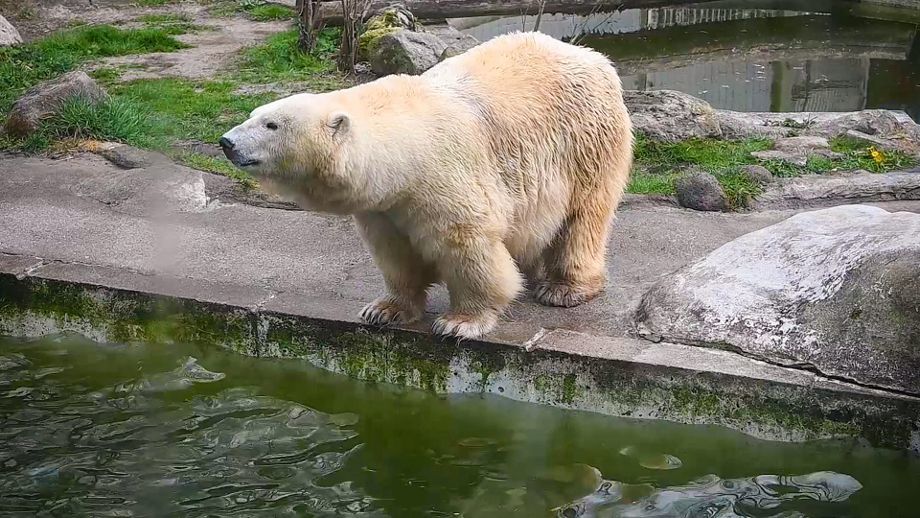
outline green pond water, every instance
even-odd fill
[[[621,419],[519,403],[496,397],[434,395],[382,385],[367,384],[312,368],[299,361],[249,358],[218,350],[184,346],[100,345],[79,338],[59,336],[37,341],[0,339],[0,516],[358,516],[569,517],[658,516],[906,517],[919,515],[920,461],[904,453],[876,450],[850,442],[791,444],[757,440],[725,429]]]
[[[916,120],[920,118],[920,11],[838,0],[726,0],[586,14],[545,14],[540,17],[539,30],[564,41],[574,41],[606,53],[616,64],[625,88],[641,90],[674,89],[702,98],[717,108],[754,112],[853,111],[871,108],[903,109]],[[537,16],[532,12],[529,16],[481,17],[450,20],[455,26],[482,41],[500,34],[537,27]]]

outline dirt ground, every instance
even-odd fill
[[[0,0],[0,11],[18,29],[24,40],[28,42],[57,30],[80,23],[132,26],[141,15],[174,13],[185,15],[197,25],[208,28],[176,37],[191,47],[175,52],[124,56],[102,60],[92,64],[90,68],[118,66],[124,69],[121,80],[152,79],[163,77],[180,77],[192,79],[203,79],[213,77],[226,68],[239,53],[242,48],[259,42],[289,26],[289,21],[257,22],[240,15],[228,17],[215,17],[210,14],[207,5],[192,2],[170,3],[154,7],[141,7],[132,2],[121,0],[74,0],[32,1]]]

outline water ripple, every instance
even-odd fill
[[[298,404],[259,395],[246,388],[222,388],[211,394],[175,397],[196,384],[221,382],[225,374],[206,370],[194,357],[185,358],[172,370],[120,381],[105,389],[92,389],[55,379],[66,367],[35,368],[29,359],[19,353],[0,356],[0,387],[5,387],[0,405],[0,514],[66,516],[86,514],[97,516],[256,516],[310,515],[363,516],[381,515],[374,501],[347,481],[326,485],[322,479],[342,469],[362,444],[353,426],[358,418],[353,414],[328,415]]]

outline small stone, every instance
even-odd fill
[[[742,167],[741,172],[752,181],[760,185],[764,185],[773,182],[774,178],[771,172],[765,167],[758,165],[749,165]]]
[[[759,160],[768,161],[777,161],[789,163],[797,166],[804,167],[807,163],[808,158],[806,154],[795,152],[789,152],[774,150],[752,152],[751,155]]]
[[[11,24],[0,14],[0,47],[7,46],[14,46],[23,43],[21,36],[17,29]]]
[[[774,145],[774,149],[780,151],[812,150],[819,149],[830,149],[830,144],[826,138],[818,136],[796,136],[777,139]]]
[[[750,153],[756,158],[764,160],[780,161],[803,167],[807,164],[809,158],[815,156],[830,158],[842,158],[841,154],[832,151],[826,138],[818,136],[798,136],[776,139],[773,150]]]
[[[679,204],[684,207],[700,211],[725,211],[728,207],[726,195],[718,181],[713,175],[703,172],[693,172],[677,180],[675,184]]]
[[[438,63],[441,56],[448,46],[439,38],[431,34],[411,31],[403,29],[398,29],[378,38],[368,47],[368,57],[373,71],[379,76],[399,74],[419,75]]]
[[[127,145],[119,145],[112,148],[100,150],[99,154],[118,167],[124,169],[133,169],[148,167],[152,162],[151,156],[149,152]]]
[[[55,79],[41,83],[29,90],[13,105],[5,126],[6,133],[16,137],[25,137],[35,132],[40,127],[42,120],[52,115],[62,108],[68,100],[82,98],[93,104],[100,103],[109,98],[107,93],[95,81],[82,71],[73,71],[65,74]]]

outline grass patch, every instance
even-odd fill
[[[70,100],[54,115],[43,121],[40,130],[23,140],[8,139],[0,144],[0,148],[30,152],[45,151],[58,142],[74,140],[101,140],[126,143],[141,147],[150,146],[149,114],[141,107],[132,103],[113,98],[101,103],[94,103],[82,98],[75,98]]]
[[[759,164],[770,170],[776,177],[794,177],[803,175],[862,169],[878,173],[907,168],[916,165],[917,161],[907,154],[895,151],[878,151],[857,140],[845,138],[836,138],[831,141],[831,150],[842,154],[842,158],[810,157],[804,167],[780,161],[761,161],[751,156],[752,152],[768,150],[774,148],[771,140],[755,139],[739,141],[703,140],[697,139],[674,143],[654,142],[639,134],[636,141],[635,154],[636,166],[626,191],[641,194],[675,194],[674,182],[687,168],[692,167],[713,174],[723,187],[731,207],[736,208],[746,206],[751,199],[762,192],[762,187],[741,171],[743,165]]]
[[[680,175],[672,174],[662,174],[650,173],[637,169],[631,175],[626,191],[630,193],[643,194],[671,195],[675,194],[674,182]]]
[[[6,113],[14,100],[28,88],[38,83],[72,70],[88,60],[105,57],[156,52],[170,52],[187,47],[160,29],[120,29],[106,25],[93,26],[83,26],[62,32],[24,46],[0,48],[0,103],[0,113]]]
[[[134,0],[135,5],[142,7],[156,7],[171,4],[178,3],[178,0]]]
[[[160,146],[164,147],[177,141],[194,140],[214,143],[232,125],[244,120],[252,109],[270,100],[268,95],[236,95],[236,83],[221,81],[193,81],[174,78],[140,80],[112,86],[111,92],[114,97],[141,107],[151,115],[150,132]]]
[[[749,154],[752,152],[772,149],[772,142],[764,139],[754,139],[742,141],[729,141],[696,139],[675,143],[663,143],[649,140],[643,136],[637,136],[635,154],[635,161],[654,172],[671,173],[682,167],[694,165],[708,172],[715,172],[725,169],[758,162]]]
[[[273,94],[241,95],[235,92],[241,83],[303,81],[318,89],[330,89],[343,86],[332,61],[339,36],[339,30],[327,30],[322,33],[316,53],[302,54],[297,49],[297,30],[292,30],[274,36],[261,45],[246,49],[242,58],[241,72],[226,80],[196,81],[173,78],[119,82],[124,67],[103,67],[92,71],[92,76],[106,86],[111,96],[109,101],[96,105],[77,99],[45,122],[40,130],[26,140],[0,138],[0,148],[32,152],[58,148],[61,144],[86,139],[114,141],[163,152],[192,167],[228,176],[247,186],[254,185],[253,180],[225,160],[186,151],[176,151],[179,143],[187,141],[213,143],[231,126],[245,119],[254,108],[273,99]],[[59,33],[26,46],[0,49],[0,114],[7,112],[11,104],[28,87],[76,68],[87,61],[110,56],[176,50],[187,47],[173,38],[174,34],[193,28],[190,17],[174,14],[149,14],[137,19],[148,27],[141,29],[121,29],[110,26],[84,26]]]
[[[294,18],[294,10],[286,6],[275,4],[260,4],[246,10],[249,17],[255,21],[263,22],[281,20],[289,20]]]
[[[294,29],[274,35],[263,43],[245,50],[240,68],[240,81],[248,83],[265,83],[285,81],[305,81],[316,84],[317,89],[327,89],[341,86],[341,80],[334,75],[335,67],[332,57],[336,50],[340,35],[339,28],[327,28],[320,33],[315,51],[310,54],[301,53],[297,47],[298,31]]]
[[[720,171],[714,175],[721,185],[726,196],[729,207],[734,210],[740,208],[747,207],[754,198],[763,192],[763,186],[756,182],[748,175],[736,168]]]
[[[169,35],[179,35],[208,29],[208,27],[200,25],[194,24],[189,16],[181,14],[167,13],[165,14],[149,14],[141,16],[136,20],[142,23],[148,28],[160,30]]]

